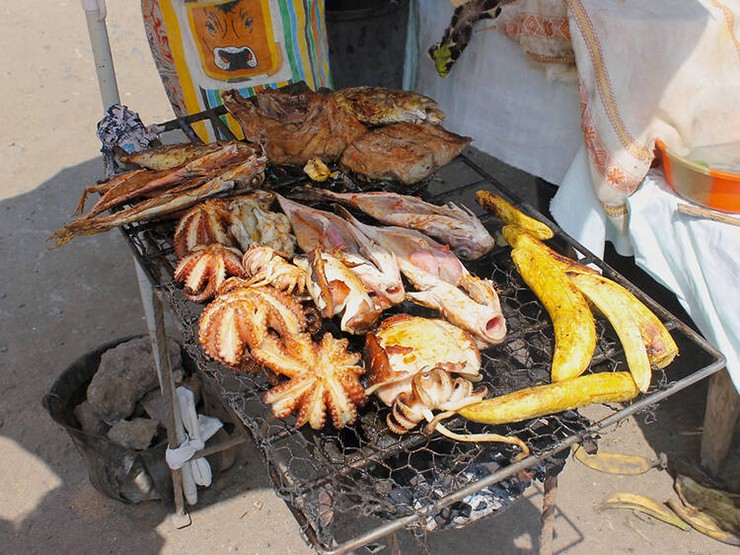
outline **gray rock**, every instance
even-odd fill
[[[87,399],[104,421],[111,425],[132,415],[138,400],[148,391],[158,386],[158,380],[149,337],[145,336],[125,342],[103,353],[99,367],[87,389]],[[180,347],[174,340],[170,340],[168,347],[173,370],[182,367]]]
[[[161,390],[157,389],[153,389],[145,394],[139,401],[143,407],[145,413],[153,420],[157,421],[161,426],[166,427],[165,412],[165,408]]]
[[[130,421],[126,420],[121,420],[112,426],[107,435],[108,439],[115,443],[125,447],[137,450],[143,450],[148,448],[157,433],[158,423],[153,420],[145,418],[136,418]]]
[[[105,436],[109,427],[89,402],[86,400],[76,406],[73,411],[83,431],[89,434],[97,436]]]

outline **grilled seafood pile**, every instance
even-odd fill
[[[409,195],[385,192],[345,193],[311,187],[289,195],[259,189],[266,161],[250,144],[233,142],[196,147],[168,147],[131,156],[125,162],[142,166],[103,185],[87,188],[79,205],[82,212],[89,192],[103,193],[97,203],[65,229],[79,235],[95,223],[123,214],[123,221],[139,221],[141,214],[167,214],[173,205],[160,199],[189,197],[209,183],[249,184],[250,192],[224,198],[211,194],[175,203],[182,214],[174,231],[174,250],[178,260],[174,277],[189,300],[205,304],[199,323],[199,340],[206,355],[234,371],[265,373],[272,386],[262,398],[277,418],[295,417],[295,425],[321,429],[330,424],[339,429],[353,424],[371,394],[389,408],[385,419],[390,430],[401,435],[421,425],[425,434],[435,431],[459,441],[500,441],[518,446],[522,456],[529,450],[520,439],[492,434],[456,434],[441,423],[452,415],[460,415],[477,422],[495,424],[552,413],[591,402],[629,399],[649,386],[649,364],[664,368],[676,354],[675,344],[657,320],[599,275],[559,256],[542,242],[553,236],[551,230],[487,191],[478,191],[477,202],[500,219],[517,268],[556,321],[552,384],[519,392],[517,396],[487,399],[488,389],[473,385],[480,379],[482,351],[505,341],[507,326],[494,282],[472,275],[461,261],[478,259],[495,247],[493,237],[470,210],[452,203],[440,207]],[[589,328],[553,309],[566,289],[576,290],[589,317],[592,313],[585,297],[612,321],[624,342],[631,373],[576,377],[586,366],[571,371],[560,367],[591,357],[587,341],[565,342],[568,327]],[[341,109],[385,131],[396,125],[432,125],[442,118],[428,102],[421,113],[400,102],[411,122],[401,122],[363,106],[356,96],[347,92],[332,99]],[[436,316],[424,318],[403,313],[409,302],[434,311]],[[133,203],[133,212],[125,208],[106,217],[103,212],[119,209],[123,203]],[[311,201],[333,205],[333,212],[317,208]],[[568,287],[553,287],[555,272]],[[277,109],[273,98],[262,107]],[[252,177],[242,183],[239,172]]]
[[[409,300],[439,309],[447,321],[417,327],[422,342],[430,341],[426,331],[444,329],[439,338],[450,353],[478,353],[478,344],[486,347],[499,341],[506,328],[494,288],[490,287],[491,302],[483,316],[477,314],[461,328],[456,326],[479,305],[472,297],[485,281],[470,275],[450,249],[414,229],[397,228],[411,236],[382,243],[364,228],[346,212],[341,215],[313,208],[273,192],[259,190],[232,198],[206,199],[183,214],[175,228],[174,247],[179,260],[174,279],[183,285],[183,294],[193,302],[208,303],[201,316],[199,339],[207,356],[236,371],[256,372],[264,369],[276,386],[263,397],[278,418],[296,413],[296,424],[320,428],[329,420],[337,428],[354,423],[357,411],[374,389],[388,390],[377,385],[366,392],[359,380],[366,368],[357,347],[351,348],[348,340],[324,331],[320,334],[322,320],[335,319],[342,332],[377,344],[375,331],[389,326],[379,323],[383,312]],[[437,237],[447,242],[454,241],[465,252],[480,254],[494,245],[476,217],[456,206],[436,207],[415,197],[372,195],[355,199],[367,213],[379,216],[392,204],[406,215],[405,224],[432,229]],[[448,408],[473,394],[466,383],[434,375],[433,381],[440,383],[435,408]],[[249,241],[240,240],[235,230],[235,219],[244,223],[246,206],[253,216]],[[454,367],[433,352],[425,359],[431,366],[448,372]],[[480,333],[480,318],[494,320],[497,332],[488,337]],[[436,284],[426,284],[425,279],[435,279],[457,294],[446,292],[433,301]],[[401,273],[415,285],[429,291],[407,291]],[[429,381],[425,374],[413,388],[425,396],[421,381]],[[467,377],[473,377],[473,370],[457,369]],[[395,408],[396,422],[401,419],[401,408]],[[412,375],[405,382],[410,395]],[[317,198],[327,198],[325,192],[316,191]],[[469,362],[478,369],[479,359]],[[473,245],[478,236],[483,245]],[[283,213],[271,210],[278,205]]]
[[[480,403],[487,395],[487,387],[474,389],[473,382],[480,381],[480,353],[472,337],[465,331],[441,319],[431,319],[400,314],[386,319],[374,332],[368,334],[365,345],[365,358],[370,374],[370,385],[367,391],[375,394],[392,409],[385,419],[389,428],[399,435],[408,432],[423,421],[427,422],[426,432],[437,431],[458,441],[493,441],[514,444],[521,449],[520,457],[529,453],[528,447],[521,439],[494,434],[472,434],[460,435],[450,431],[441,424],[441,420],[468,406]],[[444,411],[435,416],[433,410]]]
[[[88,194],[96,192],[102,196],[87,212],[64,226],[46,240],[56,241],[51,248],[57,248],[67,243],[75,237],[100,233],[122,225],[164,217],[191,207],[201,200],[237,190],[255,188],[263,182],[266,160],[254,146],[242,142],[232,141],[211,145],[181,145],[161,147],[127,157],[127,162],[141,164],[141,168],[121,174],[104,183],[86,188],[78,205],[76,213],[83,213]],[[123,204],[132,204],[124,209]]]
[[[246,139],[260,144],[271,163],[278,165],[316,166],[317,160],[327,164],[338,162],[340,167],[366,180],[395,180],[407,185],[419,182],[460,154],[472,140],[446,130],[441,125],[444,115],[432,99],[413,92],[373,87],[356,87],[325,94],[309,91],[297,93],[268,89],[247,100],[234,90],[223,93],[224,105],[240,124]]]

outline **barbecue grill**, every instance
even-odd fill
[[[448,427],[462,434],[484,430],[519,436],[533,449],[530,456],[514,463],[516,449],[506,444],[459,443],[439,435],[427,436],[417,430],[399,437],[388,430],[385,421],[387,409],[373,397],[361,411],[356,424],[342,430],[294,429],[294,418],[276,419],[261,398],[270,385],[264,376],[233,372],[204,356],[198,341],[198,319],[203,307],[186,299],[172,276],[177,262],[172,244],[174,222],[147,222],[122,227],[123,234],[152,290],[173,313],[182,329],[185,348],[239,426],[254,439],[276,490],[295,516],[308,543],[320,553],[342,553],[364,546],[404,527],[424,531],[463,526],[503,510],[519,497],[533,480],[543,481],[562,470],[569,447],[597,436],[605,429],[722,369],[724,357],[690,328],[551,223],[557,237],[548,243],[562,252],[600,268],[606,276],[625,286],[653,310],[674,336],[682,355],[664,370],[654,372],[651,389],[630,403],[615,406],[611,415],[594,423],[574,410],[507,426],[486,427],[457,418],[447,422]],[[482,382],[493,396],[548,382],[555,339],[547,312],[515,270],[508,247],[500,247],[478,260],[464,264],[473,274],[493,280],[498,289],[509,332],[504,344],[483,351]],[[502,196],[524,211],[547,220],[490,175],[476,160],[475,150],[470,148],[413,192],[435,204],[451,201],[470,207],[493,234],[501,223],[476,205],[474,192],[484,188]],[[598,345],[588,372],[628,370],[621,343],[606,320],[597,316]],[[162,137],[181,131],[189,141],[200,141],[191,125],[207,121],[222,139],[234,139],[224,121],[226,110],[221,107],[161,124]],[[307,181],[305,176],[271,170],[263,186],[286,195]],[[394,310],[432,316],[432,311],[405,303]],[[324,323],[335,336],[343,335],[331,322]],[[361,348],[361,339],[350,338],[356,348]],[[162,337],[161,321],[156,332]]]

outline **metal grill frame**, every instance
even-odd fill
[[[550,246],[578,257],[580,262],[598,267],[608,277],[624,286],[650,307],[672,333],[684,353],[688,350],[705,363],[679,380],[670,381],[670,373],[681,361],[680,357],[663,372],[656,372],[652,389],[601,420],[570,427],[567,416],[553,415],[549,421],[567,430],[564,436],[539,443],[530,456],[518,462],[509,462],[482,478],[460,486],[410,513],[385,520],[348,538],[337,540],[332,531],[322,528],[321,495],[341,495],[330,486],[336,485],[336,476],[352,478],[355,472],[364,472],[372,464],[384,464],[396,454],[423,448],[440,439],[413,432],[384,446],[372,445],[371,453],[360,449],[339,461],[328,457],[320,463],[326,472],[309,480],[302,479],[282,460],[276,447],[284,443],[311,454],[309,437],[317,438],[322,432],[296,430],[287,422],[269,422],[269,417],[254,418],[255,410],[270,413],[259,397],[269,387],[258,378],[239,376],[204,357],[197,338],[198,316],[203,307],[185,299],[173,278],[175,258],[172,246],[173,223],[143,223],[124,226],[121,231],[140,267],[155,291],[173,313],[182,329],[185,349],[193,359],[199,372],[210,381],[224,404],[255,442],[278,494],[285,500],[300,526],[306,542],[320,553],[345,553],[376,541],[401,528],[412,528],[431,518],[445,508],[489,487],[502,483],[524,471],[544,468],[557,455],[577,443],[596,437],[625,418],[647,409],[671,395],[707,377],[724,367],[724,357],[692,329],[653,300],[499,182],[474,159],[469,148],[457,159],[436,174],[419,195],[432,202],[454,200],[476,210],[485,226],[493,231],[501,225],[489,214],[485,214],[475,206],[472,195],[482,187],[505,197],[522,211],[548,223],[557,233]],[[190,141],[201,142],[191,126],[197,122],[208,121],[220,139],[236,139],[223,121],[226,111],[223,106],[155,126],[160,134],[179,129]],[[601,322],[599,346],[591,367],[626,368],[620,344]],[[511,264],[502,275],[492,276],[500,290],[503,305],[527,289]],[[540,304],[527,330],[512,327],[505,343],[522,342],[528,333],[551,334],[549,318]],[[271,174],[265,184],[287,188],[307,180],[301,177]],[[499,433],[528,432],[536,421],[520,426],[496,427]],[[493,391],[498,394],[511,390],[511,386],[493,386]],[[492,255],[504,259],[509,253],[500,247]],[[520,387],[538,384],[538,373],[531,371],[535,383],[524,383]],[[456,176],[467,175],[463,182],[454,183]]]

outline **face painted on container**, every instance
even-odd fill
[[[197,45],[203,69],[208,77],[225,81],[242,79],[259,75],[271,75],[280,68],[280,57],[273,40],[272,26],[265,0],[228,0],[211,2],[190,2],[186,3],[192,33]]]

